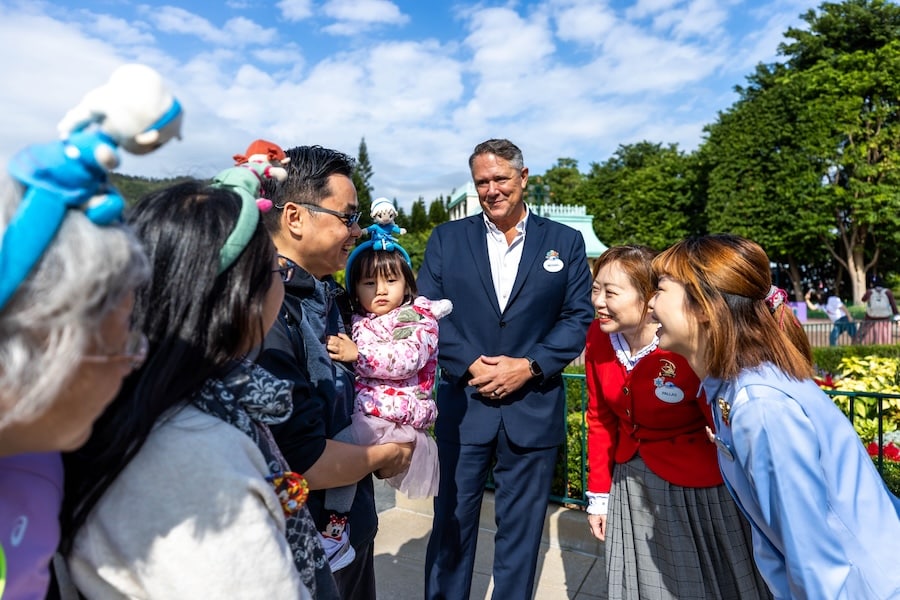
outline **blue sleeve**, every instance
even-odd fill
[[[820,463],[820,442],[815,428],[798,403],[778,391],[767,389],[748,398],[746,389],[738,393],[744,401],[733,405],[731,427],[736,459],[748,477],[750,498],[740,498],[744,505],[756,505],[762,520],[758,525],[765,539],[758,539],[754,531],[754,547],[760,572],[776,591],[790,590],[791,598],[839,598],[843,592],[830,586],[844,579],[823,576],[830,570],[846,568],[848,559],[843,552],[844,542],[828,524],[831,510],[825,476]]]

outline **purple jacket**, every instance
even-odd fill
[[[49,564],[58,545],[60,534],[58,520],[63,494],[63,468],[59,453],[21,454],[0,459],[0,543],[6,558],[7,573],[6,586],[3,595],[4,600],[44,600],[49,582]]]

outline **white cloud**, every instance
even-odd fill
[[[245,46],[252,46],[259,45],[264,46],[274,43],[278,38],[278,33],[275,29],[269,28],[265,28],[250,20],[243,17],[236,17],[228,20],[225,24],[223,33],[236,45]]]
[[[147,32],[148,26],[144,23],[140,22],[132,24],[123,19],[106,15],[92,15],[93,22],[88,29],[93,33],[113,44],[128,46],[154,43],[155,39],[151,33]]]
[[[700,139],[702,128],[734,100],[730,88],[740,83],[758,61],[771,59],[785,29],[811,0],[777,0],[742,13],[708,0],[640,0],[630,9],[614,10],[602,0],[544,0],[540,2],[510,2],[491,8],[473,4],[456,9],[457,19],[416,37],[417,11],[401,13],[402,2],[328,3],[315,15],[311,1],[279,1],[280,14],[246,13],[243,0],[208,10],[198,2],[192,12],[172,6],[152,9],[112,3],[88,13],[58,5],[0,0],[0,50],[17,59],[4,62],[5,85],[0,91],[0,160],[27,143],[55,138],[55,123],[87,90],[105,81],[115,66],[127,61],[142,61],[160,69],[185,107],[184,138],[144,157],[123,156],[122,172],[160,177],[187,174],[209,178],[254,139],[263,137],[284,145],[321,144],[355,155],[361,138],[365,137],[375,173],[372,181],[377,194],[397,198],[404,207],[422,195],[427,201],[468,181],[466,160],[475,144],[490,137],[508,137],[520,145],[533,172],[540,173],[562,156],[575,158],[584,172],[591,162],[604,162],[620,144],[648,140],[692,149]],[[323,23],[372,32],[336,43],[319,29]],[[722,19],[717,6],[743,21],[740,28]],[[404,26],[401,36],[386,26]]]
[[[244,17],[236,17],[226,21],[223,28],[218,28],[205,18],[178,7],[171,6],[155,7],[144,6],[142,12],[160,31],[197,37],[202,40],[217,45],[239,47],[270,44],[279,36],[275,29],[265,28]]]
[[[179,7],[171,6],[154,7],[143,6],[142,11],[146,18],[151,21],[160,30],[167,33],[176,33],[194,36],[206,41],[218,44],[226,43],[227,38],[222,32],[206,19]]]
[[[348,36],[355,35],[379,25],[403,25],[409,21],[409,17],[400,11],[398,6],[388,0],[327,0],[322,9],[323,14],[338,21],[323,28],[324,31],[333,35],[341,35]]]
[[[251,54],[258,62],[274,65],[289,65],[293,67],[302,67],[304,60],[302,52],[299,46],[292,42],[284,44],[251,50]]]
[[[627,18],[632,19],[641,19],[672,11],[682,0],[638,0],[632,7],[627,10]]]
[[[561,39],[590,45],[600,43],[616,25],[617,19],[613,11],[607,6],[601,3],[590,2],[590,3],[562,7],[555,16],[557,27],[556,35]]]
[[[279,0],[276,5],[285,19],[290,22],[294,22],[304,20],[312,16],[312,0]]]
[[[523,75],[534,69],[536,65],[552,54],[555,48],[545,15],[537,15],[531,20],[524,18],[512,9],[506,8],[491,8],[474,12],[470,18],[470,32],[464,42],[474,53],[471,67],[486,77],[504,80]]]
[[[728,12],[719,0],[694,0],[688,4],[680,14],[675,15],[676,21],[673,25],[673,31],[677,37],[682,39],[690,37],[709,38],[720,37],[724,32],[723,26],[727,19]]]

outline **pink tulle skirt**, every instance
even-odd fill
[[[400,424],[356,411],[352,416],[352,423],[350,427],[355,442],[360,445],[374,445],[392,442],[414,442],[414,448],[409,468],[404,472],[384,480],[390,485],[412,499],[432,497],[437,494],[439,481],[438,455],[436,445],[432,437],[424,430],[419,430],[409,425]]]

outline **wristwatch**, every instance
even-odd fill
[[[541,368],[537,362],[533,359],[529,357],[526,357],[529,363],[530,372],[533,377],[543,377],[543,372]]]

